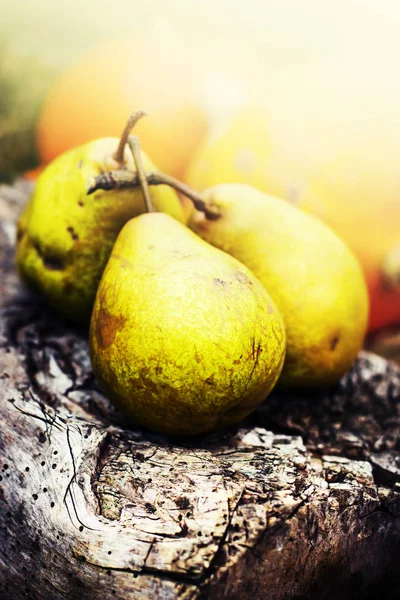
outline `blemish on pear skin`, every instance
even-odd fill
[[[224,281],[219,278],[214,278],[214,280],[213,280],[216,285],[226,286],[227,284],[228,283]]]
[[[96,327],[97,338],[102,349],[105,350],[113,343],[117,334],[124,326],[127,320],[125,317],[113,315],[102,311],[97,312]]]
[[[337,346],[340,339],[340,337],[339,335],[335,335],[337,336],[333,337],[330,343],[330,350],[333,351],[334,351]]]
[[[45,267],[49,270],[63,270],[64,268],[64,264],[58,257],[45,255],[47,256],[42,256],[42,260]]]
[[[248,278],[246,274],[239,271],[236,271],[234,274],[234,278],[238,280],[238,281],[246,284],[249,286],[253,286],[253,282]]]
[[[272,332],[278,344],[280,345],[282,341],[282,331],[279,327],[273,326],[272,328]]]
[[[70,227],[67,227],[67,232],[69,232],[71,236],[74,241],[79,241],[79,237],[72,226],[68,226]]]
[[[47,253],[49,252],[44,253],[39,245],[36,241],[33,241],[33,246],[38,255],[41,259],[45,267],[49,270],[64,270],[64,263],[58,256]]]
[[[253,337],[252,344],[252,353],[251,355],[253,359],[255,362],[255,366],[257,366],[262,349],[261,345],[259,342],[256,346],[255,340]]]
[[[81,161],[80,159],[77,165],[77,168],[80,169],[83,167],[84,163],[84,162],[81,158]]]
[[[126,258],[115,253],[114,252],[111,256],[112,260],[113,259],[119,260],[122,267],[127,269],[131,269],[134,267],[133,266],[132,262],[127,259]]]

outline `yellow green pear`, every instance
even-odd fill
[[[48,165],[39,177],[33,194],[18,222],[17,235],[17,268],[24,282],[46,297],[51,306],[66,317],[79,322],[88,324],[98,284],[116,238],[123,225],[131,218],[143,212],[144,207],[140,189],[127,190],[97,191],[92,195],[87,195],[87,184],[95,177],[120,166],[114,157],[119,145],[118,138],[103,138],[86,144],[61,155]],[[155,208],[183,221],[183,210],[177,195],[169,186],[159,186],[151,190]],[[126,169],[135,170],[131,153],[125,148],[123,163]],[[143,160],[146,171],[152,171],[156,168],[143,153]]]
[[[280,199],[263,193],[245,184],[223,184],[206,190],[202,195],[206,204],[218,214],[218,218],[208,218],[201,212],[193,210],[188,226],[206,241],[240,260],[256,275],[268,291],[282,315],[287,333],[287,354],[279,385],[290,387],[322,386],[333,382],[349,369],[363,344],[368,316],[368,299],[366,286],[359,263],[346,245],[322,222]]]
[[[93,370],[107,396],[140,424],[161,433],[175,435],[199,434],[237,422],[254,410],[271,391],[280,374],[285,355],[285,333],[281,316],[265,289],[255,276],[236,259],[206,243],[182,224],[165,214],[149,213],[138,216],[127,223],[119,234],[104,272],[97,293],[90,326],[90,350]]]

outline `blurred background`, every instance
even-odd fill
[[[400,83],[398,72],[400,61],[400,6],[397,0],[249,0],[245,3],[234,0],[128,0],[13,0],[0,0],[0,181],[11,182],[19,175],[35,180],[44,165],[63,152],[98,136],[119,135],[130,110],[144,108],[150,115],[137,126],[143,148],[157,166],[200,190],[216,183],[234,181],[246,183],[282,197],[325,220],[349,243],[362,263],[370,290],[371,304],[370,329],[374,345],[390,338],[390,353],[398,356],[400,309]]]

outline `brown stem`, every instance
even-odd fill
[[[127,170],[113,170],[111,171],[107,171],[96,177],[91,177],[87,186],[87,195],[90,195],[99,190],[109,191],[114,190],[120,190],[138,187],[140,184],[137,173]],[[150,180],[154,173],[147,173],[147,179],[150,184],[155,183]]]
[[[215,207],[206,203],[202,196],[197,192],[184,183],[164,173],[156,172],[156,174],[162,181],[162,183],[170,186],[190,199],[197,210],[204,213],[204,215],[210,220],[216,220],[220,215]]]
[[[131,114],[126,124],[121,136],[118,147],[114,155],[114,158],[119,164],[124,165],[124,152],[125,146],[128,141],[128,138],[131,131],[136,124],[142,117],[147,115],[146,111],[140,110],[141,111],[136,111]]]
[[[151,197],[148,182],[146,178],[146,174],[144,168],[141,155],[140,142],[137,136],[130,135],[128,138],[128,143],[132,153],[134,160],[143,196],[145,203],[146,209],[148,213],[155,212],[155,209]]]
[[[190,199],[193,203],[196,209],[204,213],[207,219],[211,220],[215,220],[219,218],[220,214],[217,208],[205,201],[199,193],[193,190],[187,185],[172,177],[163,173],[156,171],[146,173],[147,184],[152,185],[168,185],[181,193]],[[98,190],[103,190],[128,189],[138,187],[140,184],[138,174],[127,170],[114,170],[102,174],[90,181],[87,190],[88,196]]]

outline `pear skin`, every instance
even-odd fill
[[[207,242],[237,258],[251,270],[265,286],[281,313],[286,327],[287,341],[286,359],[279,385],[283,387],[301,387],[324,386],[335,381],[350,368],[363,344],[368,318],[368,294],[361,267],[348,247],[324,223],[280,199],[263,193],[249,186],[241,184],[224,184],[205,190],[203,196],[205,201],[219,211],[221,217],[208,221],[202,212],[192,211],[188,226]]]
[[[67,152],[50,163],[40,175],[34,192],[19,220],[17,232],[17,268],[23,280],[31,287],[46,297],[51,306],[66,317],[78,322],[88,324],[98,284],[116,238],[121,228],[128,220],[145,211],[140,189],[131,190],[99,191],[88,197],[86,190],[91,178],[115,167],[111,158],[120,142],[117,138],[103,138]],[[158,210],[164,211],[179,220],[183,220],[183,209],[176,193],[166,185],[152,188],[153,202]],[[125,158],[127,168],[135,170],[131,153],[126,149]],[[143,153],[143,162],[147,172],[156,168]]]
[[[90,329],[90,353],[94,372],[107,396],[138,423],[161,433],[175,435],[193,435],[213,430],[239,421],[256,408],[269,394],[280,374],[285,355],[285,332],[281,316],[265,289],[253,274],[237,260],[206,243],[183,225],[164,213],[150,213],[141,215],[129,221],[120,232],[102,277],[95,300]]]

